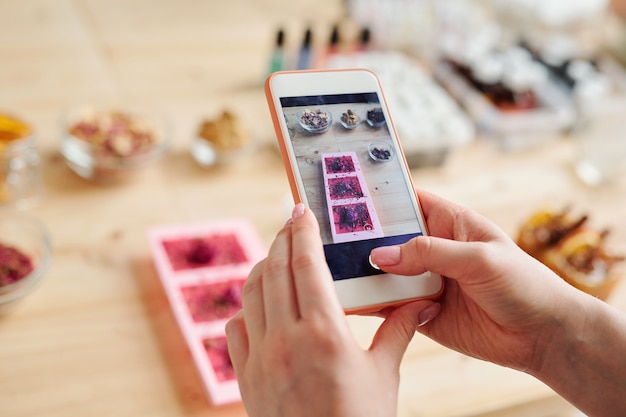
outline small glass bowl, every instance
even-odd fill
[[[374,128],[378,128],[384,126],[386,122],[386,121],[383,117],[383,121],[375,121],[370,118],[370,112],[381,112],[382,115],[382,109],[380,108],[375,108],[368,110],[366,117],[366,121],[368,125]]]
[[[392,147],[389,143],[381,141],[372,141],[368,146],[368,152],[370,156],[374,161],[379,162],[388,162],[392,160],[395,155]]]
[[[68,111],[64,118],[62,127],[60,151],[69,167],[81,177],[98,182],[108,182],[121,180],[160,159],[167,150],[169,145],[169,136],[164,118],[145,111],[138,110],[80,107]],[[109,117],[114,114],[120,114],[129,118],[137,129],[141,129],[137,135],[144,135],[148,131],[152,136],[152,142],[137,151],[123,152],[113,152],[109,143],[103,144],[101,139],[98,143],[79,138],[70,132],[73,127],[82,122],[98,125],[101,130],[111,132]],[[130,140],[127,134],[124,142],[118,142],[125,146],[137,146],[139,139]]]
[[[209,141],[201,137],[197,136],[193,138],[190,151],[193,158],[201,167],[210,167],[216,165],[226,165],[235,163],[253,154],[258,149],[259,145],[252,137],[245,145],[237,149],[227,150],[219,149]]]
[[[243,117],[231,110],[225,109],[220,115],[213,117],[204,117],[198,121],[192,140],[190,151],[193,158],[200,166],[205,168],[217,165],[226,165],[235,163],[251,155],[257,150],[259,145],[256,137],[252,134],[253,130],[247,126]]]
[[[339,122],[343,128],[348,129],[346,130],[351,130],[355,129],[361,124],[362,120],[357,114],[357,119],[355,123],[351,124],[350,124],[345,121],[344,120],[342,116],[339,121]]]
[[[312,126],[303,122],[302,117],[307,110],[303,111],[298,114],[298,122],[301,127],[306,131],[313,134],[320,134],[325,132],[329,129],[332,124],[333,120],[332,121],[332,116],[328,111],[317,109],[313,111],[317,111],[327,114],[328,120],[326,124],[318,126]]]
[[[0,242],[3,246],[12,247],[28,257],[33,264],[34,268],[29,274],[15,282],[0,286],[0,314],[8,312],[15,302],[31,293],[42,279],[49,267],[52,256],[52,250],[50,238],[48,232],[42,223],[33,217],[24,213],[11,210],[0,210]],[[4,261],[0,258],[0,263]]]

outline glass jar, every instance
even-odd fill
[[[42,191],[42,186],[40,172],[40,160],[36,145],[36,137],[30,126],[16,117],[0,113],[0,206],[10,204],[16,207],[21,208],[32,205],[40,198]]]

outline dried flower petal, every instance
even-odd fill
[[[30,274],[34,268],[32,260],[24,253],[13,247],[0,243],[0,287],[6,285],[12,284],[22,279]]]

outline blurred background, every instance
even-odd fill
[[[0,285],[0,300],[10,308],[0,318],[0,416],[238,416],[246,413],[236,399],[219,406],[219,394],[211,393],[181,319],[173,311],[164,271],[154,267],[155,251],[149,245],[148,230],[175,225],[225,224],[233,219],[248,222],[266,247],[289,215],[292,202],[263,91],[264,79],[279,69],[369,67],[380,75],[415,184],[485,214],[516,240],[524,227],[536,226],[534,214],[546,212],[564,221],[587,216],[585,227],[601,236],[600,249],[616,256],[626,254],[626,225],[623,220],[626,192],[626,2],[619,0],[416,0],[216,1],[184,0],[4,0],[0,2],[0,243],[23,244],[16,236],[31,234],[1,224],[17,225],[16,216],[28,216],[44,231],[36,249],[24,248],[36,267],[36,285],[13,292],[14,285]],[[545,386],[526,375],[460,356],[416,335],[402,367],[399,416],[576,416],[580,415]],[[623,269],[611,267],[599,284],[578,283],[580,287],[626,311]],[[379,321],[375,318],[349,317],[356,338],[366,347]],[[211,324],[211,331],[223,332],[223,317]]]

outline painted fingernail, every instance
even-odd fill
[[[370,257],[375,260],[376,265],[382,266],[387,265],[394,265],[400,262],[401,255],[400,251],[400,247],[396,246],[383,246],[372,249]]]
[[[303,203],[299,203],[293,208],[292,212],[292,216],[291,219],[294,220],[295,220],[300,217],[304,214],[305,207]]]
[[[421,327],[428,323],[436,317],[439,313],[441,309],[441,304],[437,303],[434,303],[429,306],[420,312],[418,318],[418,327]]]

